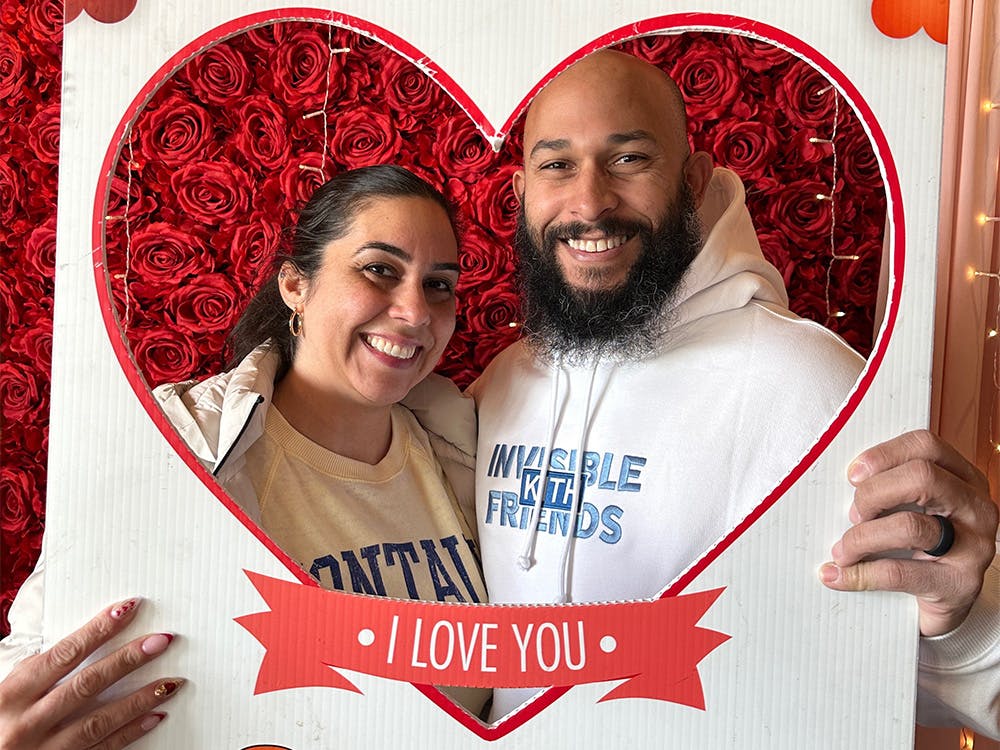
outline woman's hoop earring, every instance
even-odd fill
[[[289,330],[292,337],[297,338],[302,334],[303,328],[303,314],[298,310],[293,310],[288,323]]]

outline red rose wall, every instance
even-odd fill
[[[740,735],[748,747],[895,745],[910,736],[914,618],[903,602],[890,596],[839,598],[816,584],[815,570],[848,520],[843,466],[862,446],[926,419],[935,196],[937,112],[913,124],[897,81],[939,92],[944,75],[941,47],[926,39],[895,43],[875,28],[867,1],[835,14],[822,3],[632,2],[625,8],[517,2],[498,12],[426,2],[419,13],[390,2],[345,0],[334,9],[277,12],[278,2],[219,2],[208,7],[143,0],[70,7],[64,61],[60,50],[61,13],[57,3],[3,4],[0,71],[5,147],[0,159],[5,269],[3,281],[3,588],[7,603],[36,557],[43,523],[53,291],[58,125],[64,113],[52,450],[49,527],[49,632],[63,632],[85,612],[120,594],[151,597],[145,626],[181,633],[174,667],[196,687],[178,702],[179,720],[148,746],[370,746],[380,728],[416,747],[619,743],[662,746],[664,733],[683,747]],[[459,208],[462,238],[459,326],[439,369],[464,386],[518,333],[510,243],[515,204],[508,180],[517,160],[520,109],[553,70],[587,50],[617,44],[661,66],[678,80],[689,104],[691,142],[743,176],[764,251],[785,277],[794,310],[839,332],[872,362],[835,424],[755,516],[675,586],[674,595],[728,589],[702,622],[731,639],[699,666],[707,710],[642,699],[596,703],[608,686],[582,685],[499,732],[473,727],[406,682],[352,673],[364,696],[316,687],[253,695],[262,648],[233,621],[265,608],[243,571],[287,580],[295,575],[231,514],[189,459],[161,434],[145,387],[217,371],[225,334],[309,193],[327,176],[354,166],[389,161],[405,164],[442,187]],[[903,688],[888,699],[898,720],[890,726],[870,708],[883,698],[876,676],[900,674]],[[892,268],[887,325],[877,341],[876,303],[882,263]],[[66,62],[66,100],[59,100],[61,61]],[[777,739],[766,726],[795,727]]]

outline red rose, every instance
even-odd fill
[[[0,486],[2,490],[0,504],[0,524],[5,536],[21,536],[30,531],[37,530],[40,525],[43,512],[41,500],[41,491],[43,484],[35,473],[26,468],[9,465],[5,462],[0,468]]]
[[[498,283],[509,283],[514,274],[515,262],[513,253],[509,245],[500,242],[478,228],[468,230],[463,236],[459,256],[461,272],[459,282],[459,297],[477,293],[480,287],[485,288],[494,286]]]
[[[205,245],[199,238],[164,222],[153,222],[133,232],[131,240],[132,267],[129,274],[154,282],[158,280],[167,281],[179,281],[185,277],[214,269],[215,261]]]
[[[816,195],[827,194],[830,186],[814,180],[797,180],[787,184],[770,207],[771,226],[782,226],[793,243],[807,246],[828,237],[831,223],[830,201],[817,199]]]
[[[48,394],[37,370],[29,366],[9,360],[0,362],[0,403],[5,418],[17,421],[32,422],[47,416],[48,410]]]
[[[203,102],[210,105],[231,106],[237,104],[248,92],[253,82],[247,61],[231,39],[219,43],[198,54],[182,67],[178,74],[179,80],[189,86],[192,92]]]
[[[208,224],[220,224],[244,213],[250,205],[250,183],[246,174],[236,165],[228,161],[201,161],[184,165],[172,175],[171,184],[179,208],[195,220]]]
[[[387,82],[385,93],[385,102],[389,110],[394,112],[401,128],[405,130],[413,130],[428,126],[446,116],[455,116],[453,109],[457,109],[454,103],[431,77],[408,60],[397,55],[390,55],[382,70],[382,80]]]
[[[285,165],[289,157],[290,147],[288,136],[288,127],[283,110],[269,97],[256,95],[244,102],[237,111],[236,119],[241,125],[235,132],[231,140],[235,149],[255,167],[268,172]]]
[[[131,348],[137,364],[146,377],[148,382],[153,385],[184,380],[189,378],[200,369],[201,359],[192,344],[190,334],[186,332],[182,333],[165,325],[143,330],[132,330],[129,337],[133,342]]]
[[[775,103],[791,124],[799,127],[816,128],[821,132],[830,133],[838,110],[843,114],[848,108],[835,87],[816,69],[801,61],[795,61],[784,76],[780,77],[775,93]]]
[[[240,294],[228,276],[220,273],[206,273],[180,286],[169,294],[165,303],[165,308],[169,313],[179,332],[199,336],[212,332],[228,332],[235,322]]]
[[[63,2],[59,0],[36,0],[27,4],[28,10],[26,35],[33,57],[44,57],[54,60],[60,59],[60,50],[62,39],[63,15]]]
[[[514,234],[519,207],[518,199],[513,189],[512,176],[519,166],[513,164],[508,164],[496,169],[490,169],[471,185],[470,195],[474,217],[481,225],[495,234],[499,242],[510,243]]]
[[[280,173],[267,177],[254,197],[254,212],[267,211],[270,218],[283,226],[290,225],[295,222],[288,220],[289,212],[300,210],[316,190],[320,186],[335,173],[336,168],[328,156],[324,161],[323,155],[315,152],[300,152],[288,161]]]
[[[258,289],[266,278],[281,245],[282,235],[280,227],[261,216],[255,215],[250,218],[250,223],[237,227],[233,234],[229,253],[233,263],[233,274],[238,284],[248,291]]]
[[[486,288],[479,294],[469,296],[464,307],[465,318],[468,328],[476,333],[476,346],[473,352],[473,364],[480,372],[487,366],[494,356],[519,337],[520,329],[510,324],[519,322],[519,300],[516,293],[509,284],[499,284]]]
[[[839,248],[839,254],[859,256],[858,260],[837,260],[832,264],[833,294],[835,298],[858,307],[874,307],[878,294],[880,281],[882,244],[881,240],[865,240],[856,245]]]
[[[105,210],[108,234],[120,232],[124,235],[122,222],[126,213],[131,221],[148,215],[158,208],[157,204],[150,194],[142,188],[138,180],[129,181],[126,176],[116,175],[110,180],[108,204]]]
[[[10,359],[17,357],[38,376],[37,385],[45,391],[51,370],[52,338],[52,317],[51,300],[45,300],[48,304],[44,305],[34,301],[26,302],[23,318],[23,324],[10,332],[6,345]]]
[[[142,114],[147,120],[139,133],[141,148],[146,158],[155,162],[160,161],[172,167],[205,157],[207,148],[212,139],[212,123],[207,111],[189,98],[173,94]]]
[[[433,156],[439,164],[442,172],[458,177],[470,183],[480,180],[488,168],[493,165],[495,156],[491,146],[485,137],[464,114],[448,118],[440,128],[437,139],[433,144]]]
[[[749,113],[749,109],[736,106],[743,86],[742,75],[737,62],[730,50],[719,42],[713,34],[695,37],[681,59],[675,63],[669,72],[683,93],[689,121],[694,128],[700,125],[699,120],[717,118],[728,112],[738,116],[744,116]]]
[[[742,66],[757,73],[765,73],[772,78],[778,74],[773,69],[789,63],[793,58],[789,52],[768,42],[751,37],[731,33],[728,37],[732,50],[740,61]]]
[[[621,50],[645,60],[658,67],[671,66],[677,59],[686,44],[687,38],[684,34],[668,33],[660,33],[640,37],[623,43],[617,47]]]
[[[29,145],[35,157],[46,163],[53,164],[58,164],[59,153],[60,103],[56,102],[39,110],[32,119],[29,131]]]
[[[43,224],[35,228],[28,237],[24,245],[24,252],[23,257],[40,276],[54,279],[55,267],[56,238],[55,225],[55,214],[48,216]]]
[[[748,121],[732,118],[720,123],[715,129],[713,135],[713,153],[717,164],[732,169],[746,182],[756,181],[771,169],[779,135],[770,124],[760,121]]]
[[[6,32],[0,31],[0,101],[4,102],[5,108],[13,108],[22,101],[27,87],[26,83],[29,67],[26,63],[26,54],[16,37],[11,35]]]
[[[838,138],[837,149],[844,180],[854,191],[863,192],[883,189],[883,182],[879,163],[867,134],[860,126],[842,130]]]
[[[334,54],[332,61],[328,41],[328,33],[322,25],[288,24],[288,31],[270,59],[269,70],[263,77],[274,96],[298,112],[306,113],[321,109],[329,92],[339,92],[344,86],[342,54]]]
[[[350,169],[369,165],[398,162],[402,144],[402,140],[392,119],[388,113],[366,105],[362,105],[354,109],[344,112],[333,122],[333,135],[330,141],[330,151],[336,161]]]
[[[798,248],[794,246],[785,234],[778,229],[772,230],[762,230],[757,232],[758,241],[765,257],[780,272],[787,287],[801,257]]]
[[[0,155],[0,223],[10,225],[20,213],[24,187],[21,174],[8,163],[6,155]]]

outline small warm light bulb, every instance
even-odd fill
[[[846,312],[842,311],[837,311],[833,313],[832,312],[832,317],[838,318],[842,318],[846,316]]]
[[[987,100],[983,102],[982,108],[985,113],[993,112],[992,111],[1000,108],[1000,102]]]
[[[995,329],[990,329],[987,334],[988,339],[989,338],[993,338],[997,336],[999,332]]]
[[[974,750],[974,733],[970,730],[964,727],[961,731],[960,739],[962,743],[960,746],[959,750]]]

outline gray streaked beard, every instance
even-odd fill
[[[523,208],[519,213],[514,242],[519,258],[517,278],[522,307],[524,332],[537,357],[550,361],[560,360],[572,364],[608,359],[618,362],[641,360],[653,353],[669,325],[668,309],[680,290],[685,273],[703,245],[702,229],[692,193],[688,185],[682,181],[679,196],[656,232],[639,223],[612,219],[591,224],[574,223],[549,226],[539,248],[528,228]],[[641,242],[640,254],[624,282],[613,289],[595,291],[574,289],[566,282],[556,259],[555,248],[558,239],[579,237],[595,228],[607,234],[638,234]]]

